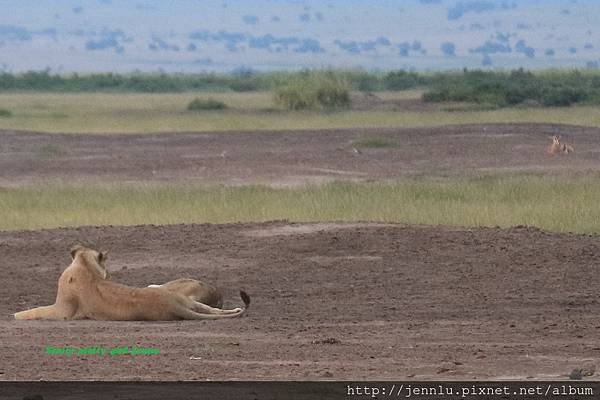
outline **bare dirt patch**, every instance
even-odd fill
[[[301,131],[204,133],[173,133],[150,135],[69,135],[3,131],[0,135],[0,187],[50,181],[77,182],[169,182],[234,184],[263,183],[276,186],[285,186],[343,180],[393,179],[412,174],[457,174],[500,171],[564,172],[597,170],[600,165],[600,129],[557,125],[531,124],[495,124],[491,125],[472,125],[417,129],[356,129]],[[546,154],[549,137],[556,134],[575,144],[575,154],[551,157]],[[361,142],[370,138],[382,138],[396,144],[391,147],[353,149]]]
[[[294,224],[278,226],[270,226],[266,228],[255,230],[251,230],[244,232],[244,234],[253,237],[259,237],[284,236],[305,234],[323,232],[332,230],[347,229],[355,228],[360,226],[364,227],[366,226],[377,227],[390,226],[390,225],[375,223],[363,224],[343,223],[314,223],[310,224],[306,223],[297,223],[299,224]]]
[[[95,227],[0,233],[0,272],[3,277],[0,307],[1,379],[92,379],[112,380],[141,379],[178,380],[231,379],[492,379],[508,378],[561,379],[584,362],[600,364],[600,347],[596,339],[600,330],[600,276],[598,272],[600,245],[597,237],[547,233],[533,228],[493,229],[470,229],[398,225],[336,224],[322,230],[310,225],[275,223],[258,224]],[[82,238],[99,248],[110,249],[109,264],[113,279],[131,285],[142,286],[181,277],[203,278],[225,289],[226,306],[238,304],[237,289],[249,291],[253,301],[247,316],[238,320],[162,322],[14,321],[11,314],[29,307],[53,303],[58,275],[69,262],[68,247]],[[160,355],[138,357],[52,356],[44,354],[45,346],[136,346],[160,348]],[[282,232],[286,234],[252,235],[248,232]]]

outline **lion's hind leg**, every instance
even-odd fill
[[[241,290],[239,295],[244,303],[244,308],[225,309],[212,307],[200,302],[194,301],[192,299],[192,309],[197,312],[209,314],[225,315],[232,314],[236,314],[244,313],[248,308],[250,304],[250,296],[246,292]]]
[[[204,314],[216,315],[220,315],[239,314],[244,310],[242,308],[226,309],[215,308],[202,303],[191,300],[192,304],[191,303],[191,308],[196,312]]]
[[[177,316],[183,319],[192,320],[209,320],[229,318],[236,318],[242,316],[245,310],[240,309],[234,313],[222,314],[215,314],[199,313],[190,309],[184,307],[180,307],[176,312]],[[234,311],[232,310],[226,310],[229,311]]]

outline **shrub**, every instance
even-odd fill
[[[550,88],[543,91],[542,96],[542,104],[546,106],[570,106],[571,104],[579,102],[583,100],[587,97],[586,94],[573,88],[567,87],[562,87],[558,88]]]
[[[196,98],[191,101],[188,105],[187,109],[192,111],[207,110],[221,110],[227,108],[226,104],[220,101],[211,98],[205,99]]]
[[[166,75],[161,75],[157,77],[140,75],[134,75],[121,84],[123,90],[127,91],[151,93],[170,92],[175,92],[182,91],[175,80],[171,79]]]
[[[275,94],[275,102],[290,110],[319,109],[329,109],[348,108],[350,105],[350,85],[347,80],[330,71],[324,72],[307,72],[290,79],[288,83],[276,89]]]
[[[533,104],[542,104],[546,106],[568,106],[575,103],[588,102],[597,103],[600,99],[600,92],[595,85],[600,83],[597,75],[583,74],[577,71],[571,72],[554,72],[535,74],[519,69],[509,73],[477,71],[463,71],[462,75],[442,74],[436,75],[429,90],[423,96],[423,100],[435,102],[453,101],[468,102],[499,107]]]
[[[410,89],[416,87],[419,83],[419,74],[412,72],[408,72],[401,70],[397,71],[391,71],[385,75],[384,80],[384,85],[385,89],[390,90],[405,90]]]
[[[12,116],[12,113],[8,110],[4,109],[0,109],[0,117],[8,117]]]
[[[357,89],[362,92],[370,92],[382,90],[384,88],[381,81],[377,75],[365,73],[360,73],[354,78],[354,82]]]

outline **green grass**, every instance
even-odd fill
[[[366,137],[353,142],[354,146],[361,148],[397,148],[401,145],[396,141],[387,138],[374,136],[372,137]]]
[[[495,176],[408,179],[393,183],[337,183],[290,188],[272,188],[264,186],[223,187],[217,186],[161,185],[29,186],[0,189],[0,230],[36,229],[63,226],[161,224],[204,222],[218,223],[260,221],[283,219],[294,221],[374,221],[463,226],[496,226],[533,225],[547,230],[563,232],[596,233],[600,232],[600,180],[598,175],[566,176],[505,175]]]
[[[186,106],[199,93],[169,94],[122,94],[90,93],[68,94],[27,93],[0,94],[0,109],[11,109],[11,118],[0,118],[0,129],[9,129],[73,133],[143,133],[150,132],[256,130],[339,128],[429,127],[455,124],[482,123],[524,123],[528,122],[555,123],[600,127],[600,106],[583,106],[559,108],[505,108],[496,110],[434,111],[425,113],[394,111],[356,111],[352,110],[332,112],[314,111],[285,111],[274,105],[271,92],[253,92],[249,93],[220,93],[200,94],[225,103],[230,109],[197,113],[187,111]],[[415,98],[419,91],[378,93],[378,97],[387,99],[400,98]]]
[[[223,110],[227,108],[227,106],[224,102],[210,98],[206,99],[202,98],[195,98],[188,104],[187,109],[191,111],[195,111],[218,110]]]

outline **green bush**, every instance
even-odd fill
[[[12,116],[12,113],[8,110],[4,109],[0,109],[0,117],[8,117]]]
[[[464,70],[462,74],[450,73],[437,74],[432,80],[430,88],[423,95],[423,101],[440,102],[455,101],[482,104],[498,107],[503,107],[524,104],[542,104],[546,106],[568,106],[572,104],[585,102],[592,103],[600,103],[600,79],[597,74],[589,73],[557,71],[536,74],[520,69],[508,73],[500,72],[470,71]]]
[[[275,94],[275,102],[280,105],[289,110],[298,110],[333,109],[348,108],[350,105],[350,83],[344,78],[331,71],[323,72],[307,72],[290,79],[289,82],[276,89]]]
[[[226,104],[220,101],[211,98],[205,99],[196,98],[191,101],[188,105],[187,109],[191,111],[208,110],[222,110],[227,108]]]
[[[415,87],[419,85],[420,81],[419,74],[412,72],[408,72],[401,70],[397,71],[391,71],[386,74],[383,80],[385,89],[398,91],[401,90],[407,90]]]
[[[321,70],[292,72],[280,71],[264,73],[243,69],[235,73],[227,74],[211,73],[189,74],[141,73],[123,74],[108,73],[96,74],[53,74],[48,70],[14,74],[0,71],[0,92],[27,91],[70,92],[147,92],[154,93],[204,91],[234,92],[255,91],[276,91],[275,100],[287,109],[331,109],[348,107],[350,103],[349,90],[357,90],[368,92],[383,90],[403,90],[420,87],[426,90],[423,96],[424,101],[441,102],[457,101],[493,107],[536,104],[550,106],[566,106],[579,103],[600,104],[600,71],[583,71],[550,70],[533,73],[522,69],[506,72],[468,70],[432,73],[419,73],[400,70],[381,72],[354,70]],[[222,109],[218,106],[210,105],[199,109]]]
[[[358,74],[353,80],[355,88],[362,92],[370,92],[379,91],[385,88],[384,87],[382,80],[376,75],[364,72]]]
[[[581,101],[587,98],[587,93],[583,92],[583,91],[568,87],[562,87],[558,88],[549,88],[543,91],[541,99],[543,105],[548,106],[570,106],[570,105]]]

